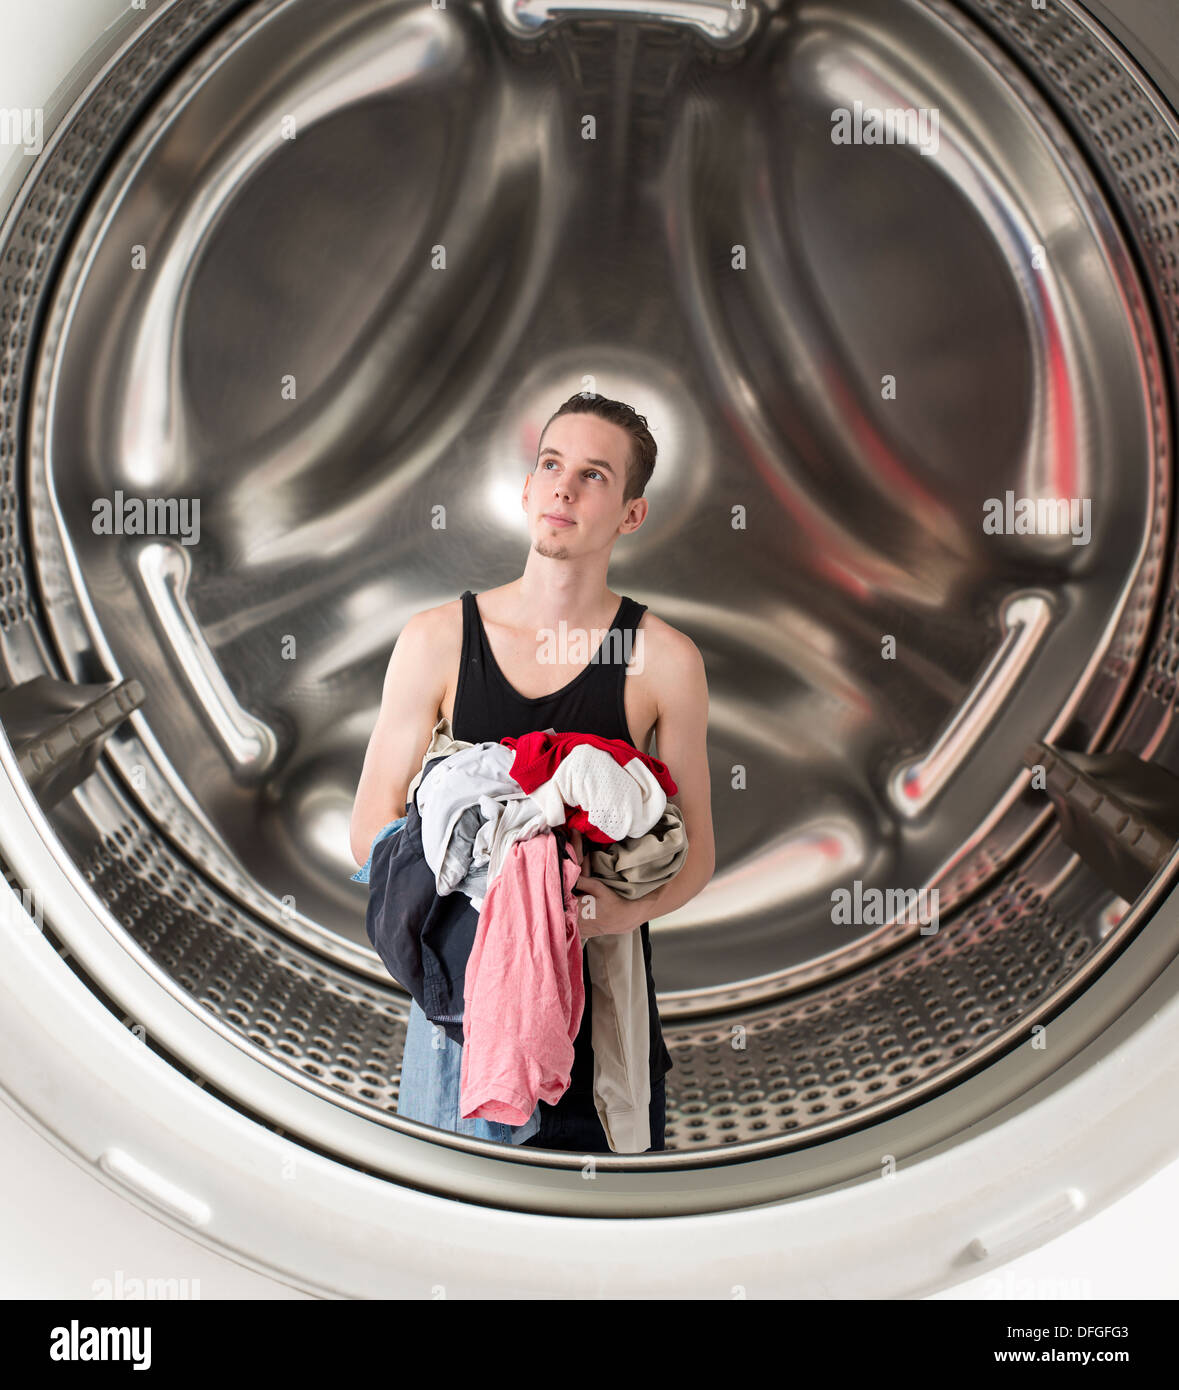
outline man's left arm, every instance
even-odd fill
[[[705,666],[698,648],[683,634],[677,633],[669,652],[665,670],[660,671],[659,710],[655,726],[657,756],[668,768],[679,790],[670,800],[678,805],[683,817],[688,850],[682,867],[668,883],[636,900],[623,899],[598,881],[583,874],[575,887],[596,897],[598,910],[589,924],[591,936],[633,930],[644,922],[673,911],[691,900],[710,881],[716,865],[707,746],[707,731],[709,699]]]

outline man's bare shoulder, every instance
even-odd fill
[[[693,673],[702,673],[704,666],[702,654],[689,636],[647,609],[640,619],[638,629],[647,648],[645,659],[648,668],[655,676],[658,682],[677,679]]]
[[[416,611],[405,623],[402,632],[410,644],[420,649],[425,648],[441,653],[449,650],[457,640],[461,641],[462,625],[462,602],[460,597]]]

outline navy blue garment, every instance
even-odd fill
[[[580,1153],[609,1152],[609,1142],[597,1112],[592,1091],[565,1092],[557,1106],[550,1106],[541,1099],[536,1103],[541,1125],[531,1136],[522,1140],[511,1140],[523,1146],[546,1148]],[[665,1147],[666,1111],[666,1077],[662,1075],[652,1088],[649,1116],[652,1143],[648,1151],[663,1151]]]
[[[370,891],[366,915],[366,929],[370,942],[392,976],[408,990],[430,1021],[438,1024],[453,1042],[464,1042],[463,1026],[465,969],[474,941],[480,915],[465,892],[438,895],[436,877],[424,856],[421,821],[414,794],[407,807],[406,821],[400,832],[379,841],[373,850],[369,881]],[[431,759],[423,772],[422,782],[446,755]]]

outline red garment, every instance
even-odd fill
[[[571,891],[581,872],[576,854],[568,844],[559,866],[557,839],[549,830],[512,844],[484,899],[464,979],[464,1035],[460,1079],[460,1117],[480,1117],[517,1126],[528,1121],[539,1098],[554,1106],[569,1086],[576,1037],[584,1011],[583,951],[578,922],[578,899]]]
[[[533,731],[517,737],[506,737],[499,742],[515,751],[510,774],[525,792],[532,792],[553,778],[565,758],[581,744],[600,750],[624,769],[637,760],[666,795],[674,795],[678,789],[665,763],[640,752],[628,742],[580,732]],[[585,807],[565,803],[565,827],[579,830],[590,840],[603,844],[612,843],[616,836],[594,825]],[[641,772],[636,780],[642,782],[646,774]]]
[[[637,757],[652,772],[661,788],[669,796],[676,794],[678,789],[666,765],[661,761],[639,752],[634,746],[621,739],[608,739],[588,733],[533,731],[518,737],[507,737],[499,741],[516,752],[510,771],[513,778],[525,792],[531,792],[554,775],[560,763],[573,747],[585,743],[609,752],[622,767]]]

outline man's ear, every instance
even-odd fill
[[[637,506],[640,511],[631,530],[637,530],[644,520],[650,505],[645,498],[638,498],[627,504],[629,513],[631,509]],[[629,515],[624,520],[624,524],[629,519]]]

